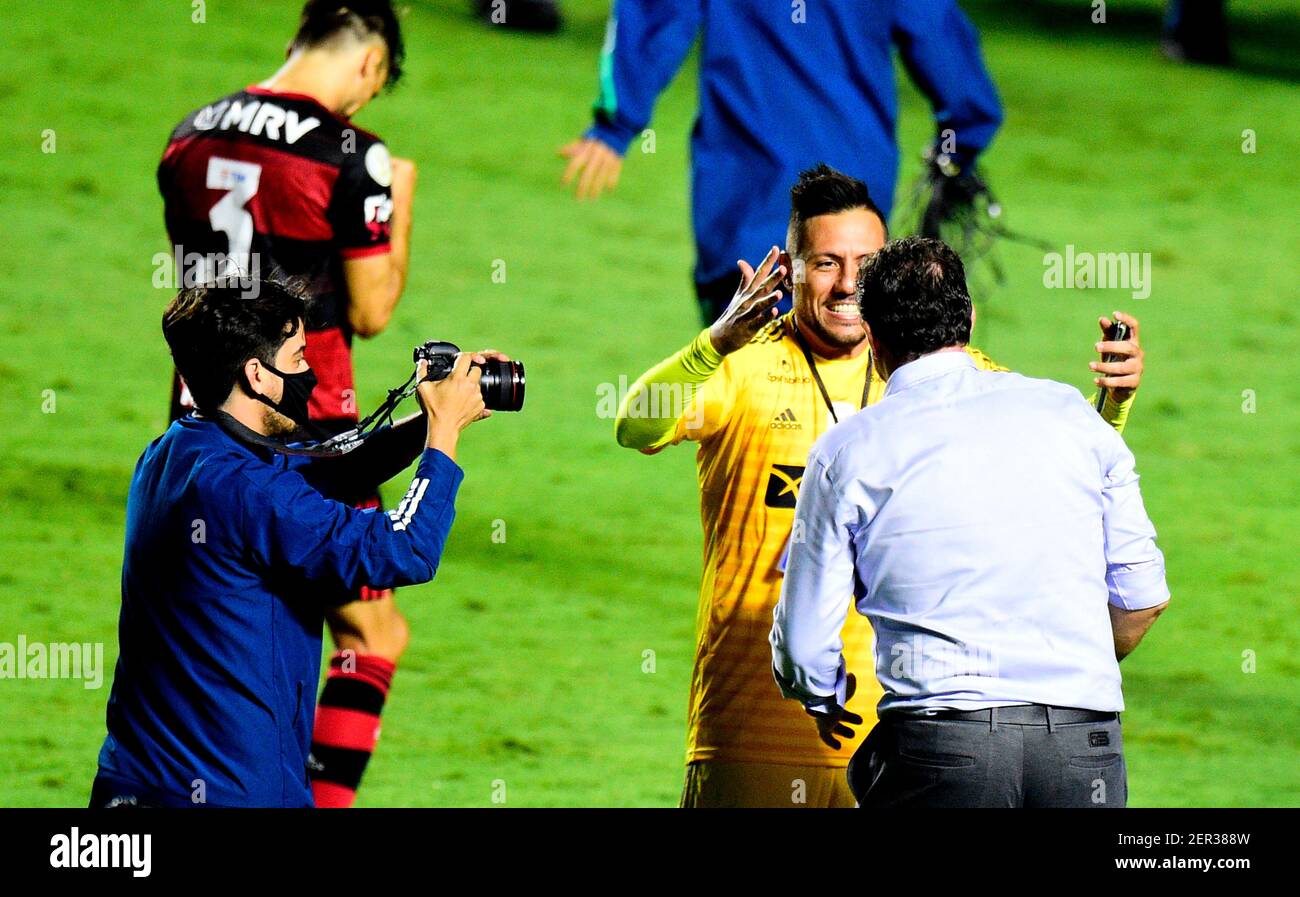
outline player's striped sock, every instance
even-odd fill
[[[311,752],[313,760],[312,789],[316,806],[322,808],[343,808],[352,806],[361,779],[379,736],[381,714],[395,669],[395,663],[376,655],[339,651],[331,657],[329,673],[317,709]]]

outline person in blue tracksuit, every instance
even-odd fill
[[[482,355],[462,355],[447,379],[419,384],[423,412],[383,431],[349,454],[331,459],[280,454],[283,439],[307,421],[307,401],[315,380],[303,357],[303,299],[282,285],[264,281],[253,299],[239,287],[196,287],[180,292],[164,314],[163,329],[178,369],[196,398],[197,412],[176,421],[145,450],[136,467],[128,495],[119,628],[120,654],[107,707],[107,735],[100,753],[90,806],[312,806],[308,764],[323,627],[322,594],[341,594],[365,582],[382,588],[426,582],[435,574],[451,524],[462,471],[454,460],[460,429],[486,415],[478,381]],[[418,469],[404,500],[390,512],[356,510],[348,501],[403,469],[418,456]]]
[[[692,133],[692,218],[697,251],[694,279],[705,322],[712,323],[731,300],[738,281],[736,262],[783,243],[789,214],[787,191],[799,172],[822,162],[864,181],[887,219],[892,205],[898,163],[896,143],[897,93],[891,48],[897,47],[905,68],[933,105],[937,145],[959,171],[968,169],[993,138],[1002,120],[1001,101],[983,63],[975,27],[952,0],[614,0],[600,62],[600,89],[592,125],[582,138],[559,150],[569,161],[563,182],[576,182],[579,198],[594,197],[616,185],[625,153],[652,149],[644,136],[656,101],[700,35],[699,109]],[[789,309],[789,289],[780,309]]]

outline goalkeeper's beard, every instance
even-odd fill
[[[827,349],[849,351],[862,344],[867,338],[866,330],[860,319],[856,325],[851,325],[841,322],[827,322],[822,320],[821,312],[829,312],[824,303],[802,297],[797,297],[794,308],[794,318],[803,332],[810,335]]]

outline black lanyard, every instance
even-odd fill
[[[792,320],[791,324],[795,338],[801,349],[812,373],[813,378],[828,409],[834,423],[838,424],[839,420],[825,384],[819,374],[812,350],[800,331],[796,322]],[[872,376],[873,363],[868,348],[867,370],[859,410],[865,407],[868,401],[869,392]]]
[[[243,424],[226,412],[220,410],[210,413],[196,413],[196,417],[215,421],[232,438],[249,446],[257,446],[277,454],[323,458],[328,457],[340,457],[361,445],[364,439],[355,429],[344,432],[323,442],[289,444],[260,434]]]

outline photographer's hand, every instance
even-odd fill
[[[507,362],[511,360],[508,355],[494,349],[484,349],[475,353],[476,357],[481,357],[484,359]]]
[[[460,353],[451,372],[444,379],[437,381],[424,381],[427,365],[422,361],[417,370],[419,399],[427,418],[427,447],[437,449],[453,460],[461,431],[471,423],[492,415],[485,407],[480,388],[481,366],[486,360],[482,354]]]

